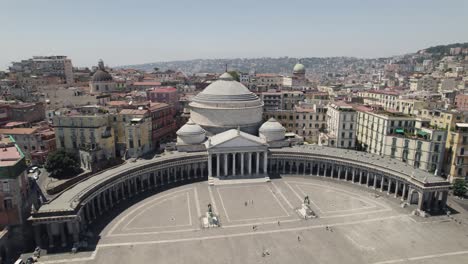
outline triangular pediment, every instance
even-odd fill
[[[208,149],[231,148],[259,147],[264,147],[268,145],[265,140],[259,137],[254,136],[244,132],[233,129],[228,131],[218,134],[210,138],[205,144]]]

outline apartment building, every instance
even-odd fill
[[[415,129],[416,118],[401,113],[386,111],[382,107],[358,105],[354,107],[357,112],[357,128],[356,132],[357,140],[357,149],[363,150],[374,154],[383,155],[385,152],[385,136],[395,133],[414,133]]]
[[[82,167],[88,170],[92,170],[95,163],[111,160],[116,157],[114,131],[111,121],[111,116],[106,113],[101,113],[97,112],[93,114],[74,112],[53,117],[53,121],[56,135],[56,144],[58,149],[62,149],[79,154]]]
[[[337,101],[328,105],[327,114],[327,131],[320,133],[319,140],[319,145],[323,145],[333,147],[354,149],[356,140],[356,124],[357,114],[355,110],[352,106],[345,103],[346,102]]]
[[[445,147],[447,136],[447,131],[443,130],[431,129],[429,126],[429,121],[426,121],[424,126],[419,126],[420,121],[416,121],[417,123],[414,133],[395,132],[385,137],[384,148],[384,155],[400,160],[416,168],[420,169],[439,175],[444,174],[444,161]]]
[[[63,83],[70,84],[74,84],[73,67],[71,60],[66,57],[68,56],[34,56],[32,58],[18,62],[13,62],[9,69],[10,72],[21,76],[29,76],[33,75],[43,77],[58,77],[62,79]]]
[[[11,136],[0,135],[0,217],[0,227],[15,225],[20,225],[26,223],[31,207],[31,205],[28,199],[29,195],[29,183],[26,171],[27,167],[24,155]]]

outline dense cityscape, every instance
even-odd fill
[[[2,1],[0,19],[3,29],[0,44],[0,264],[118,264],[141,263],[187,264],[404,264],[468,264],[468,38],[468,0],[404,0],[382,1],[343,0],[321,1],[308,0],[168,1],[138,0],[87,0],[75,1],[49,0],[45,1]]]
[[[271,58],[180,61],[108,68],[103,60],[96,59],[96,65],[84,68],[73,66],[72,58],[61,55],[36,56],[11,63],[8,69],[0,73],[1,101],[0,105],[1,165],[2,177],[0,222],[3,228],[1,242],[1,257],[4,264],[21,254],[34,251],[35,260],[45,248],[52,252],[87,251],[83,241],[93,240],[92,225],[87,225],[83,219],[96,219],[96,211],[108,210],[127,196],[162,185],[177,186],[184,182],[208,181],[208,185],[221,185],[226,178],[234,181],[250,179],[255,183],[273,180],[278,172],[294,174],[314,174],[342,178],[401,198],[401,206],[414,215],[431,219],[447,217],[454,209],[447,206],[448,197],[462,208],[468,208],[468,204],[458,197],[464,197],[468,175],[468,103],[468,43],[425,48],[411,54],[377,59],[337,58]],[[132,173],[119,174],[132,168],[144,172],[149,163],[168,163],[178,159],[193,162],[163,173],[160,180],[153,172],[144,174],[103,191],[100,200],[91,203],[88,198],[73,198],[72,214],[63,212],[57,204],[78,186],[113,173],[122,179]],[[305,155],[335,155],[348,161],[360,156],[357,160],[374,164],[386,163],[407,168],[408,186],[403,179],[385,177],[352,165],[333,165],[329,173],[327,162],[298,163],[302,158],[292,159],[288,147]],[[218,212],[208,211],[204,228],[219,226]],[[316,217],[316,211],[303,201],[304,217]]]

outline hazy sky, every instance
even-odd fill
[[[468,0],[320,0],[288,0],[249,0],[223,1],[201,0],[129,0],[125,1],[115,0],[0,0],[0,69],[5,69],[11,62],[37,55],[68,55],[76,66],[93,66],[101,58],[109,65],[135,64],[148,62],[202,58],[218,58],[279,56],[302,57],[348,56],[367,57],[377,57],[403,54],[433,45],[457,42],[468,42]]]

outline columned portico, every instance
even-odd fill
[[[221,179],[230,178],[239,178],[266,177],[268,169],[268,145],[266,141],[258,137],[233,129],[216,135],[210,138],[205,145],[208,152],[208,165],[209,177],[216,177]],[[222,155],[225,159],[221,159]],[[220,171],[224,171],[223,175]]]

